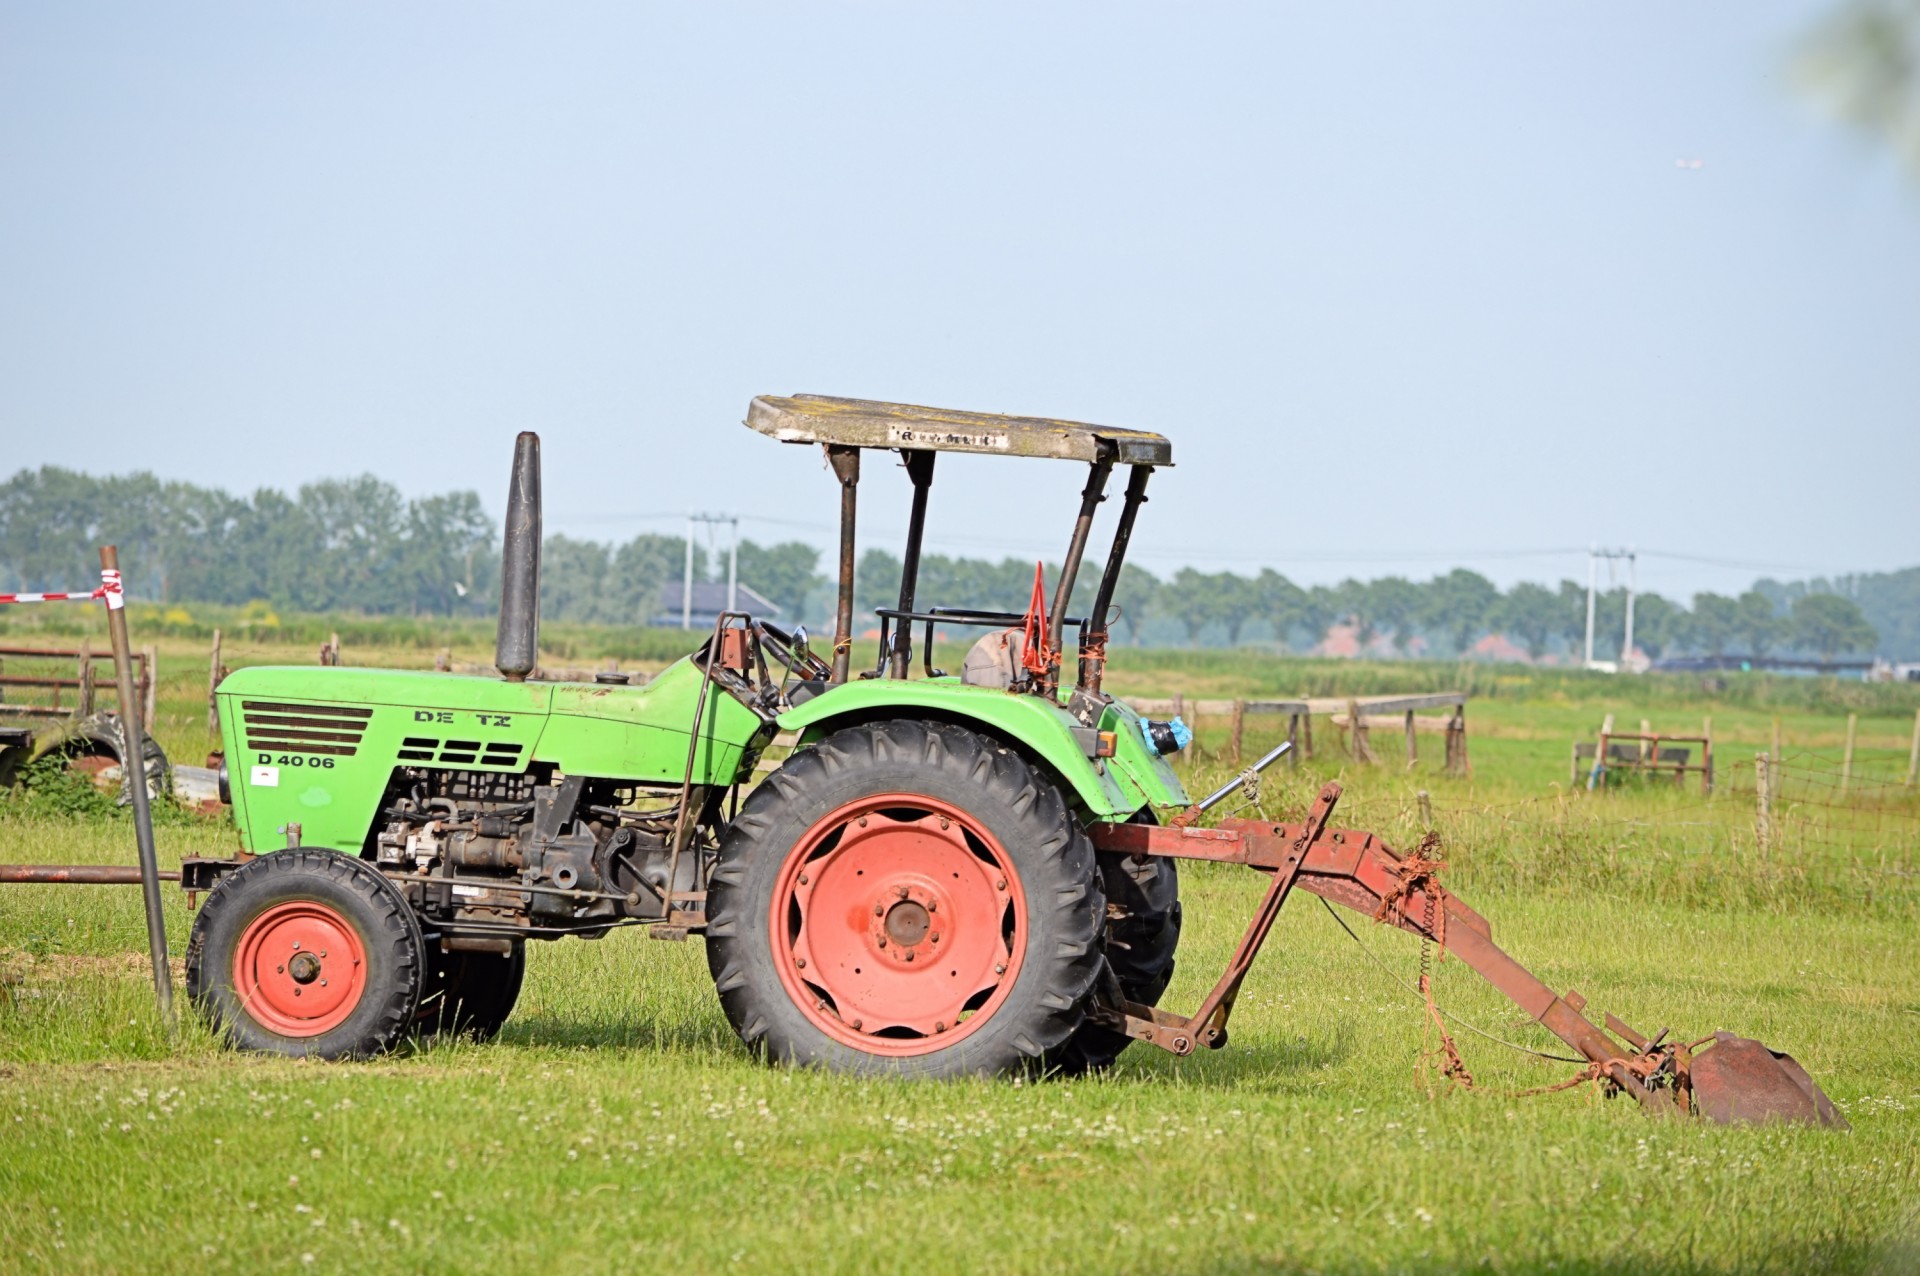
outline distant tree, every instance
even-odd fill
[[[1255,581],[1230,571],[1224,571],[1210,576],[1215,595],[1215,617],[1225,630],[1228,646],[1238,647],[1241,635],[1246,625],[1264,612]]]
[[[686,575],[686,538],[651,533],[638,535],[612,551],[610,588],[624,623],[646,624],[667,611],[665,596],[668,587],[681,585]],[[709,571],[707,548],[695,541],[693,574],[696,581],[706,579]],[[743,579],[746,559],[743,542]]]
[[[1751,655],[1764,656],[1779,638],[1782,627],[1773,602],[1765,595],[1756,590],[1749,590],[1737,599],[1736,629],[1742,643]]]
[[[1551,640],[1561,628],[1561,597],[1542,585],[1521,581],[1505,594],[1493,610],[1493,621],[1510,640],[1517,641],[1536,662],[1546,654]]]
[[[1920,177],[1920,4],[1913,0],[1849,0],[1833,8],[1806,40],[1794,67],[1800,87],[1839,120],[1881,138],[1915,177]]]
[[[1456,652],[1463,654],[1469,651],[1476,636],[1483,632],[1500,597],[1499,591],[1485,577],[1461,567],[1433,580],[1427,588],[1424,620],[1429,627],[1446,635]]]
[[[1657,593],[1645,592],[1635,595],[1635,646],[1656,660],[1683,640],[1689,620],[1688,612]]]
[[[1270,568],[1262,570],[1252,583],[1257,605],[1271,626],[1276,643],[1283,650],[1288,649],[1291,630],[1308,622],[1308,595],[1285,576]]]
[[[419,499],[407,504],[404,538],[392,549],[389,569],[397,578],[398,592],[405,600],[393,599],[395,610],[451,615],[468,607],[476,585],[475,558],[492,556],[492,523],[474,492],[458,492]]]
[[[1852,600],[1833,594],[1809,594],[1794,602],[1790,618],[1790,629],[1795,646],[1805,651],[1817,652],[1823,660],[1831,661],[1838,653],[1871,650],[1878,639],[1878,635]]]
[[[861,555],[856,563],[855,576],[855,610],[871,616],[880,608],[890,608],[897,605],[902,568],[901,560],[885,549],[872,548]]]
[[[1210,624],[1222,619],[1222,603],[1220,583],[1216,577],[1191,567],[1183,567],[1175,574],[1162,591],[1163,608],[1185,626],[1189,647],[1197,647],[1203,630]]]
[[[1421,588],[1403,577],[1389,576],[1371,582],[1366,588],[1366,598],[1369,611],[1378,626],[1391,632],[1393,645],[1400,655],[1407,656],[1412,638],[1416,635],[1417,623],[1424,599]]]
[[[797,542],[789,542],[763,547],[750,539],[740,543],[737,564],[739,580],[753,588],[781,608],[783,620],[790,626],[800,618],[808,597],[822,583],[818,568],[820,553],[816,548]],[[723,579],[726,565],[724,559],[715,563],[716,578]]]
[[[1162,582],[1149,571],[1132,563],[1125,563],[1113,594],[1113,605],[1117,613],[1114,618],[1125,628],[1128,645],[1139,645],[1139,626],[1154,613],[1163,587]]]
[[[1305,590],[1305,601],[1301,622],[1309,637],[1309,649],[1315,648],[1324,642],[1330,629],[1344,614],[1338,592],[1332,587],[1316,585]]]
[[[1740,606],[1734,599],[1709,592],[1701,592],[1694,595],[1688,631],[1689,640],[1695,648],[1717,658],[1724,656],[1740,632],[1742,625]]]
[[[1584,656],[1585,646],[1587,607],[1587,590],[1585,585],[1571,580],[1562,580],[1556,591],[1556,631],[1574,652]]]
[[[1364,582],[1349,577],[1334,587],[1333,594],[1341,616],[1352,629],[1355,642],[1363,652],[1375,637],[1375,619],[1372,607],[1373,600],[1369,586]]]
[[[551,619],[591,623],[631,623],[632,617],[620,615],[606,596],[611,554],[608,545],[553,534],[545,538],[542,546],[540,580],[540,609],[542,616]]]

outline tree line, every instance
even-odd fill
[[[497,605],[497,525],[473,491],[412,498],[375,476],[313,482],[290,494],[266,487],[246,496],[144,473],[102,477],[46,466],[19,472],[0,486],[0,589],[86,588],[97,577],[96,545],[118,543],[132,593],[161,602],[270,603],[286,609],[422,615],[487,615]],[[1336,628],[1358,648],[1388,655],[1462,655],[1496,634],[1534,658],[1583,650],[1587,591],[1579,582],[1519,583],[1504,591],[1476,572],[1460,568],[1421,582],[1397,576],[1302,587],[1272,568],[1249,574],[1183,568],[1164,577],[1129,563],[1114,596],[1116,642],[1200,645],[1268,643],[1299,652],[1320,647]],[[1917,569],[1789,584],[1765,579],[1737,597],[1701,592],[1684,605],[1649,592],[1635,597],[1635,644],[1651,656],[1813,654],[1829,658],[1881,649],[1891,655],[1920,656],[1920,573]],[[551,534],[543,546],[542,611],[549,618],[590,623],[646,624],[663,614],[663,588],[682,579],[688,546],[679,536],[643,534],[618,544]],[[797,541],[765,545],[746,539],[739,548],[739,579],[778,605],[784,618],[823,625],[831,613],[833,589],[817,549]],[[922,559],[916,604],[1024,612],[1032,596],[1034,563],[1024,559],[987,560],[931,554]],[[866,622],[897,601],[900,560],[877,547],[859,557],[855,601]],[[1614,587],[1596,599],[1596,655],[1617,656],[1626,605],[1625,590]],[[692,555],[699,580],[725,575],[725,557],[696,542]],[[1091,561],[1079,576],[1071,608],[1079,615],[1091,605],[1100,563]],[[1058,566],[1048,565],[1049,598]]]

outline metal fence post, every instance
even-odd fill
[[[215,742],[215,748],[219,747],[220,733],[216,691],[222,676],[222,630],[216,627],[212,634],[207,701],[207,716],[208,730]]]
[[[1849,713],[1848,718],[1839,789],[1839,793],[1843,796],[1848,792],[1855,750],[1858,717],[1858,713]]]
[[[135,691],[132,654],[128,632],[116,546],[108,545],[99,551],[117,681],[120,725],[124,749],[123,768],[132,802],[155,991],[163,1022],[172,1025],[172,995],[166,931],[149,802],[141,700]]]
[[[1913,787],[1920,772],[1920,710],[1916,710],[1914,727],[1910,749],[1909,765],[1905,780],[1905,787]]]

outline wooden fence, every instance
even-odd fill
[[[1235,765],[1241,761],[1245,719],[1249,715],[1279,715],[1288,718],[1287,738],[1295,747],[1288,757],[1289,764],[1314,757],[1313,718],[1324,715],[1339,735],[1343,749],[1358,762],[1376,764],[1383,761],[1373,744],[1371,732],[1399,730],[1404,736],[1407,767],[1417,763],[1419,733],[1442,734],[1446,772],[1456,775],[1470,775],[1465,716],[1466,696],[1462,691],[1405,695],[1388,694],[1347,697],[1311,697],[1289,700],[1190,700],[1181,696],[1165,699],[1126,698],[1135,711],[1151,716],[1184,716],[1196,729],[1203,718],[1229,717],[1229,753]],[[1443,714],[1422,713],[1433,710],[1450,710]]]

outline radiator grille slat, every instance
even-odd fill
[[[277,750],[342,757],[356,756],[373,710],[346,706],[306,705],[276,702],[242,701],[244,734],[248,748],[264,751]]]

